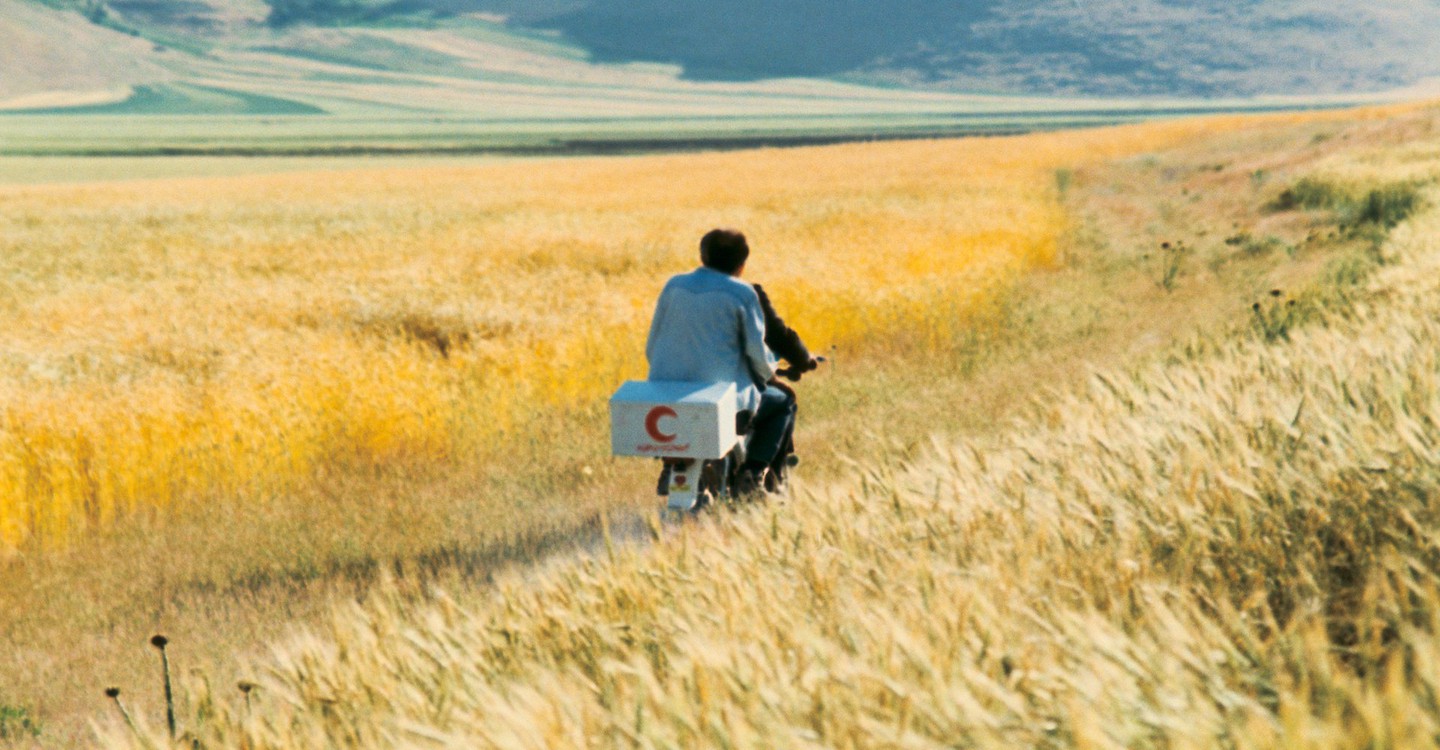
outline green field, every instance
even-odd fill
[[[304,116],[292,111],[309,105],[257,95],[209,92],[215,101],[234,108],[235,115],[194,114],[195,100],[158,90],[145,92],[137,104],[96,105],[79,113],[0,114],[0,157],[31,156],[109,157],[196,156],[538,155],[616,154],[813,145],[858,141],[1005,135],[1029,132],[1102,126],[1203,114],[1280,112],[1332,108],[1331,103],[1169,104],[1160,106],[1085,104],[1041,110],[1013,110],[936,113],[739,116],[504,119],[467,116]],[[136,116],[125,113],[131,107],[138,114],[151,115],[173,106],[174,115]],[[253,113],[268,106],[278,111],[270,117]]]

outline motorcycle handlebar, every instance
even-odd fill
[[[811,371],[803,366],[798,365],[792,367],[779,369],[775,372],[777,377],[782,377],[793,382],[798,382],[805,372]],[[828,358],[821,356],[813,358],[817,365],[825,363]]]

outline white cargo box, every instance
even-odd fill
[[[722,459],[737,443],[736,427],[737,397],[734,383],[699,383],[652,381],[632,381],[624,384],[610,400],[612,451],[617,456],[668,457],[703,459]]]

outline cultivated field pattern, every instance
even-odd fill
[[[1296,38],[1282,44],[1278,32],[1171,14],[1170,25],[1234,30],[1242,41],[1211,39],[1186,46],[1181,61],[1155,51],[1176,29],[1150,29],[1132,55],[1165,57],[1158,69],[1126,74],[1143,61],[1131,58],[1113,69],[1078,74],[1091,82],[1147,79],[1164,94],[1136,99],[1129,88],[1103,85],[1082,98],[1063,80],[1025,74],[1012,59],[987,83],[968,80],[951,87],[921,71],[935,63],[948,70],[954,59],[917,37],[891,51],[909,58],[858,77],[830,78],[863,62],[854,58],[837,70],[796,69],[781,62],[787,51],[846,57],[841,44],[822,41],[821,27],[908,24],[926,28],[956,11],[927,12],[923,4],[866,10],[888,20],[878,25],[848,12],[818,15],[801,4],[765,10],[759,35],[742,25],[729,28],[762,49],[730,49],[738,41],[716,32],[708,14],[755,16],[760,10],[716,6],[679,13],[700,20],[695,27],[678,28],[676,12],[627,6],[619,18],[555,17],[576,3],[405,2],[200,0],[0,0],[0,155],[230,155],[495,152],[598,153],[649,148],[692,149],[698,144],[798,145],[827,140],[1007,133],[1203,112],[1240,111],[1396,99],[1378,92],[1413,82],[1428,69],[1425,57],[1405,53],[1434,26],[1434,11],[1382,8],[1361,14],[1372,35],[1362,54],[1340,55],[1333,44],[1319,70],[1309,47],[1336,33],[1329,10],[1290,9],[1281,16],[1312,21],[1286,24]],[[653,36],[684,48],[678,55],[657,48],[636,58],[663,62],[605,62],[612,45],[590,36],[615,34],[615,21],[627,29],[616,42]],[[1228,78],[1208,93],[1176,79],[1220,75],[1216,70],[1183,59],[1205,58],[1208,45],[1255,52],[1223,63]],[[726,80],[703,80],[705,73],[675,63],[700,50],[736,66]],[[1075,52],[1021,56],[1029,66],[1054,72],[1077,63]],[[267,23],[272,5],[300,16]],[[1305,64],[1287,81],[1282,71],[1295,69],[1296,46]],[[1263,59],[1284,48],[1277,72]],[[781,50],[765,50],[764,36],[784,41]],[[1052,12],[1020,24],[1059,22]],[[1038,42],[1050,34],[1007,30]],[[571,25],[571,36],[554,31],[550,21]],[[1343,80],[1329,72],[1337,68],[1357,71]],[[1274,47],[1245,42],[1258,33]],[[1305,95],[1257,96],[1259,91]],[[598,46],[577,46],[577,36]]]

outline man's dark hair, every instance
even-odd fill
[[[725,229],[715,229],[706,234],[701,240],[700,247],[702,264],[709,268],[733,275],[745,264],[749,254],[749,248],[745,236],[737,231]]]

